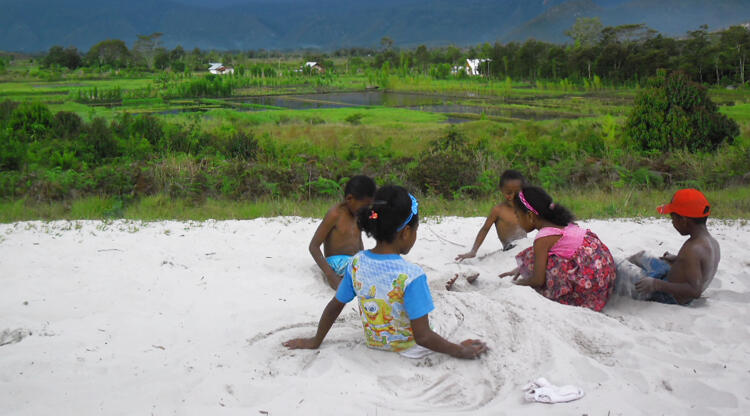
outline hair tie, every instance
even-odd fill
[[[370,217],[369,215],[369,219],[373,220],[377,220],[378,218],[378,213],[374,211],[372,211]]]
[[[555,206],[556,206],[555,203],[550,203],[549,208],[550,210],[554,210]]]
[[[398,227],[396,231],[399,232],[405,228],[412,219],[414,215],[418,215],[418,202],[416,198],[411,194],[408,194],[411,200],[411,203],[410,214],[402,224],[402,225]]]

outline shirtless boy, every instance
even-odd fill
[[[501,176],[500,183],[500,187],[505,201],[493,207],[483,226],[478,233],[471,251],[463,254],[459,254],[455,259],[457,261],[475,257],[479,248],[494,224],[496,231],[505,252],[515,246],[511,242],[525,237],[526,233],[519,225],[512,203],[514,196],[526,183],[524,176],[519,172],[515,170],[505,170]]]
[[[635,289],[642,294],[648,295],[648,300],[664,303],[685,305],[701,296],[714,277],[720,260],[720,246],[707,230],[706,221],[710,213],[710,206],[706,198],[700,191],[693,189],[683,189],[676,192],[671,203],[657,208],[658,213],[670,215],[675,229],[682,235],[690,236],[676,255],[667,252],[659,260],[637,255],[629,260],[647,270],[658,270],[635,283]],[[658,273],[659,268],[662,272]]]
[[[352,256],[363,249],[363,242],[361,236],[361,231],[357,224],[356,214],[361,208],[371,205],[376,186],[372,179],[363,175],[353,176],[347,183],[344,192],[344,201],[337,204],[330,208],[313,236],[309,246],[309,250],[313,258],[324,274],[329,285],[335,290],[338,286]],[[323,253],[319,248],[323,244]]]

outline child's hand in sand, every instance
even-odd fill
[[[456,256],[454,260],[458,262],[459,262],[465,259],[472,258],[476,257],[476,253],[475,251],[471,251],[463,254],[458,254],[460,255]]]
[[[511,271],[505,272],[500,274],[499,277],[502,278],[509,276],[512,276],[514,283],[519,277],[520,273],[520,269],[517,267]]]
[[[461,342],[460,344],[462,348],[454,355],[456,358],[471,359],[478,358],[480,354],[481,354],[487,351],[487,347],[485,343],[479,340],[473,339],[468,339]]]
[[[658,290],[657,285],[660,280],[648,277],[645,277],[635,283],[635,288],[639,293],[648,294]]]
[[[283,342],[282,345],[290,349],[318,349],[319,345],[315,338],[298,338]]]

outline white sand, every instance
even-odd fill
[[[723,248],[719,274],[701,299],[689,308],[614,298],[602,313],[557,304],[495,275],[514,267],[513,255],[532,242],[528,237],[509,253],[499,252],[500,243],[490,234],[477,258],[458,265],[451,260],[470,246],[483,218],[429,220],[420,226],[418,243],[407,257],[427,271],[437,310],[429,315],[437,331],[454,341],[476,336],[486,341],[492,350],[479,361],[463,361],[437,354],[418,361],[366,348],[355,303],[350,303],[318,351],[288,351],[280,343],[288,338],[313,335],[321,311],[332,295],[306,250],[318,220],[280,217],[261,220],[195,223],[67,222],[0,224],[0,345],[0,415],[147,415],[187,414],[354,415],[428,414],[533,415],[749,415],[750,409],[750,226],[710,220],[709,227]],[[585,222],[619,257],[648,247],[657,256],[666,250],[676,252],[684,241],[666,220]],[[573,403],[552,405],[524,403],[520,387],[542,375],[555,384],[575,384],[585,389],[586,397]],[[455,272],[482,272],[474,286],[460,279],[451,293],[443,285]]]

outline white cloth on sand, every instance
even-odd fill
[[[406,350],[400,352],[399,354],[404,357],[414,359],[418,359],[423,358],[433,353],[433,351],[419,345],[414,345],[414,346]]]
[[[580,399],[584,396],[584,391],[580,388],[572,385],[558,386],[552,385],[549,381],[542,377],[526,385],[523,389],[525,392],[525,400],[545,403],[559,403],[568,402]]]

